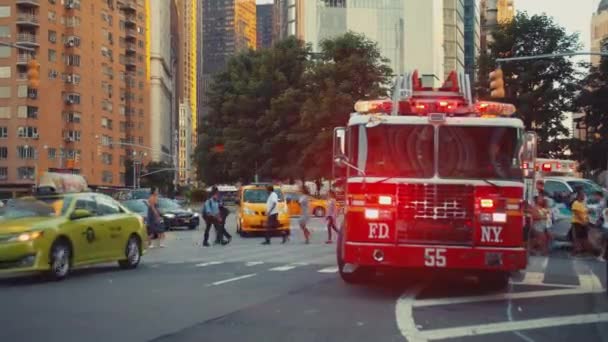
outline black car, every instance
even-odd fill
[[[147,200],[141,199],[130,199],[132,200],[128,200],[121,202],[126,208],[135,213],[143,217],[144,222],[147,226],[148,212],[148,205]]]
[[[173,200],[166,198],[158,198],[158,208],[168,230],[177,227],[187,227],[192,230],[198,228],[200,221],[200,215],[190,209],[185,209]]]

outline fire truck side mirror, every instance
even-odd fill
[[[535,132],[526,132],[524,135],[524,139],[522,149],[522,155],[521,160],[524,173],[524,177],[529,178],[533,178],[535,169],[537,151],[538,137]]]
[[[334,129],[333,144],[333,153],[334,159],[338,156],[344,155],[345,153],[346,128],[342,127],[338,127]]]

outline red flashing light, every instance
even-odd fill
[[[494,208],[494,201],[491,199],[480,199],[480,204],[481,208],[490,209]]]
[[[547,163],[544,163],[542,166],[542,170],[545,171],[551,171],[552,167],[551,168],[551,164]]]

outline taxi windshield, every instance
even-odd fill
[[[52,217],[65,216],[72,201],[72,197],[28,197],[13,200],[6,206],[0,209],[0,219],[8,220],[9,219],[15,219],[39,217]]]
[[[268,196],[268,191],[265,189],[248,189],[244,191],[243,199],[244,197],[243,202],[250,203],[266,203]],[[275,189],[275,193],[278,195],[279,201],[283,201],[283,194],[281,190]]]

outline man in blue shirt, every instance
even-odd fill
[[[222,220],[219,203],[219,190],[214,186],[211,192],[210,197],[204,204],[203,209],[203,217],[206,224],[206,229],[205,227],[203,246],[208,247],[209,232],[212,225],[213,225],[216,231],[216,244],[221,243],[219,244],[225,245],[226,243],[223,239],[222,224]]]

